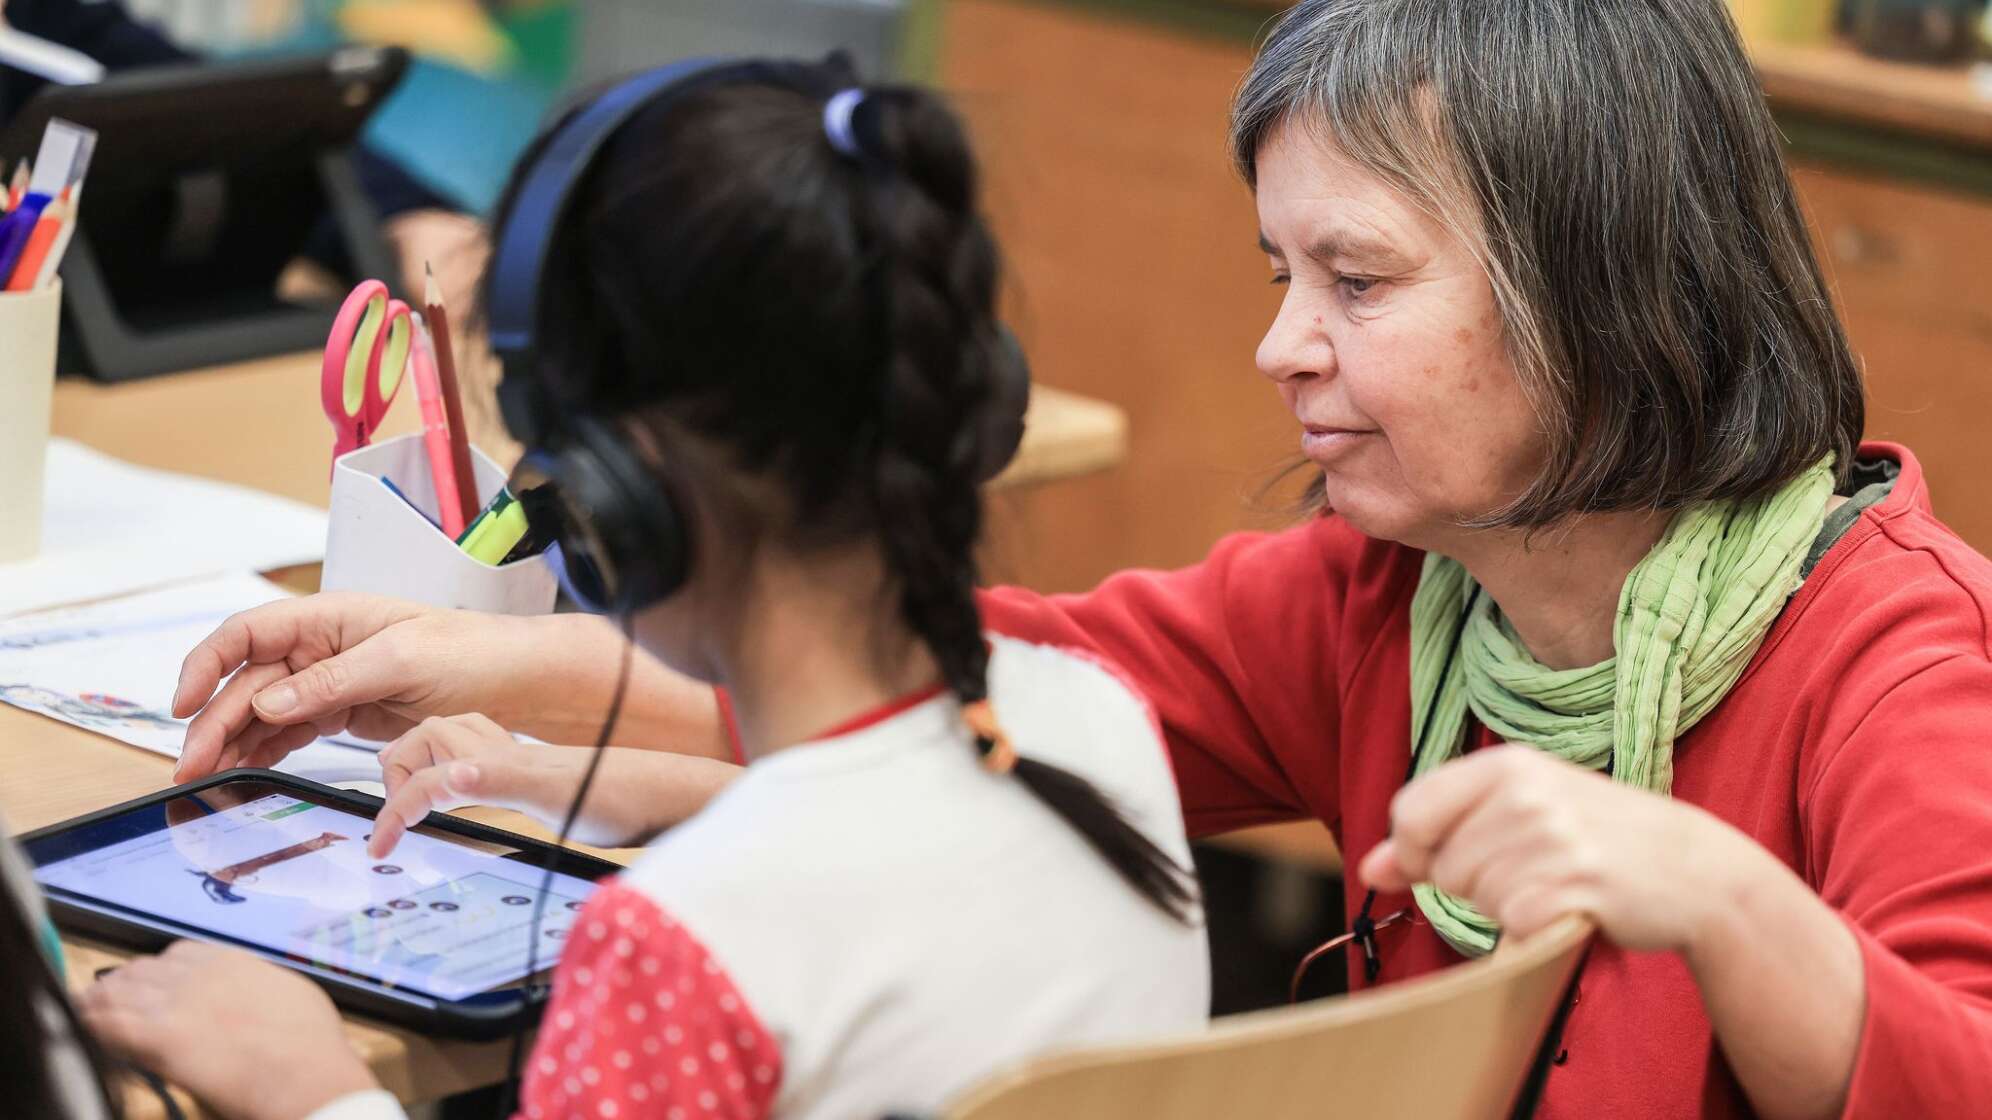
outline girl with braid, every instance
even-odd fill
[[[652,843],[624,875],[597,890],[572,928],[520,1097],[524,1117],[852,1117],[935,1112],[950,1095],[993,1070],[1043,1051],[1197,1027],[1208,1013],[1209,964],[1175,784],[1150,707],[1107,663],[1053,646],[984,635],[976,602],[979,483],[1001,350],[995,247],[977,209],[975,167],[958,122],[935,96],[913,88],[853,88],[834,66],[782,82],[724,81],[639,111],[597,157],[550,245],[536,367],[561,384],[565,406],[604,420],[691,522],[689,576],[681,589],[630,619],[636,642],[661,665],[714,686],[741,764],[610,747],[573,835],[594,844]],[[384,707],[351,720],[357,729],[403,734],[382,756],[390,796],[370,842],[378,856],[430,810],[470,801],[516,807],[555,824],[575,797],[588,752],[517,743],[499,724],[547,729],[502,711],[406,724]],[[229,1094],[203,1014],[201,966],[167,961],[127,968],[91,992],[85,1007],[115,1045],[198,1092]],[[398,1117],[398,1106],[352,1062],[314,1120]],[[349,1051],[327,1004],[294,1008],[297,1063]],[[662,675],[638,657],[623,720],[684,699],[647,694]],[[563,662],[572,615],[540,620],[548,664]],[[685,824],[685,787],[698,773],[723,788]],[[222,1100],[224,1115],[258,1116],[254,1099]],[[517,199],[507,198],[496,225],[502,242]],[[246,762],[288,749],[280,734]]]

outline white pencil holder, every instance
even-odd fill
[[[387,440],[344,455],[334,465],[328,538],[321,585],[324,590],[350,590],[381,594],[437,606],[516,615],[546,614],[554,609],[558,588],[554,573],[542,557],[534,556],[495,568],[469,556],[436,526],[438,503],[423,439],[418,433]],[[480,510],[505,486],[506,473],[474,446],[471,450]],[[382,484],[383,477],[392,481],[406,500]]]
[[[32,560],[39,550],[44,513],[45,460],[48,448],[62,283],[58,279],[45,288],[19,293],[0,293],[0,563]]]

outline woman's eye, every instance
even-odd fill
[[[1343,276],[1340,281],[1350,295],[1357,297],[1363,296],[1377,286],[1379,282],[1370,278],[1350,276]]]

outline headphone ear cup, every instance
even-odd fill
[[[597,572],[595,581],[573,580],[584,589],[589,581],[599,587],[602,607],[617,613],[630,613],[660,602],[682,588],[691,574],[692,545],[689,523],[663,483],[620,438],[598,422],[583,417],[574,422],[571,443],[559,456],[558,481],[573,524],[570,545],[587,542],[584,549]],[[580,558],[569,549],[562,549],[571,573]]]
[[[999,323],[991,343],[990,397],[978,434],[978,475],[984,483],[998,475],[1013,459],[1022,441],[1031,391],[1030,366],[1020,343],[1008,327]]]
[[[545,388],[528,376],[511,374],[508,370],[495,388],[501,416],[509,435],[528,449],[548,446],[549,424],[546,418],[557,415]]]

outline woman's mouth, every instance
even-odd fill
[[[1366,437],[1377,434],[1374,430],[1363,430],[1343,428],[1325,425],[1305,424],[1301,441],[1303,454],[1308,458],[1319,463],[1342,453]]]

